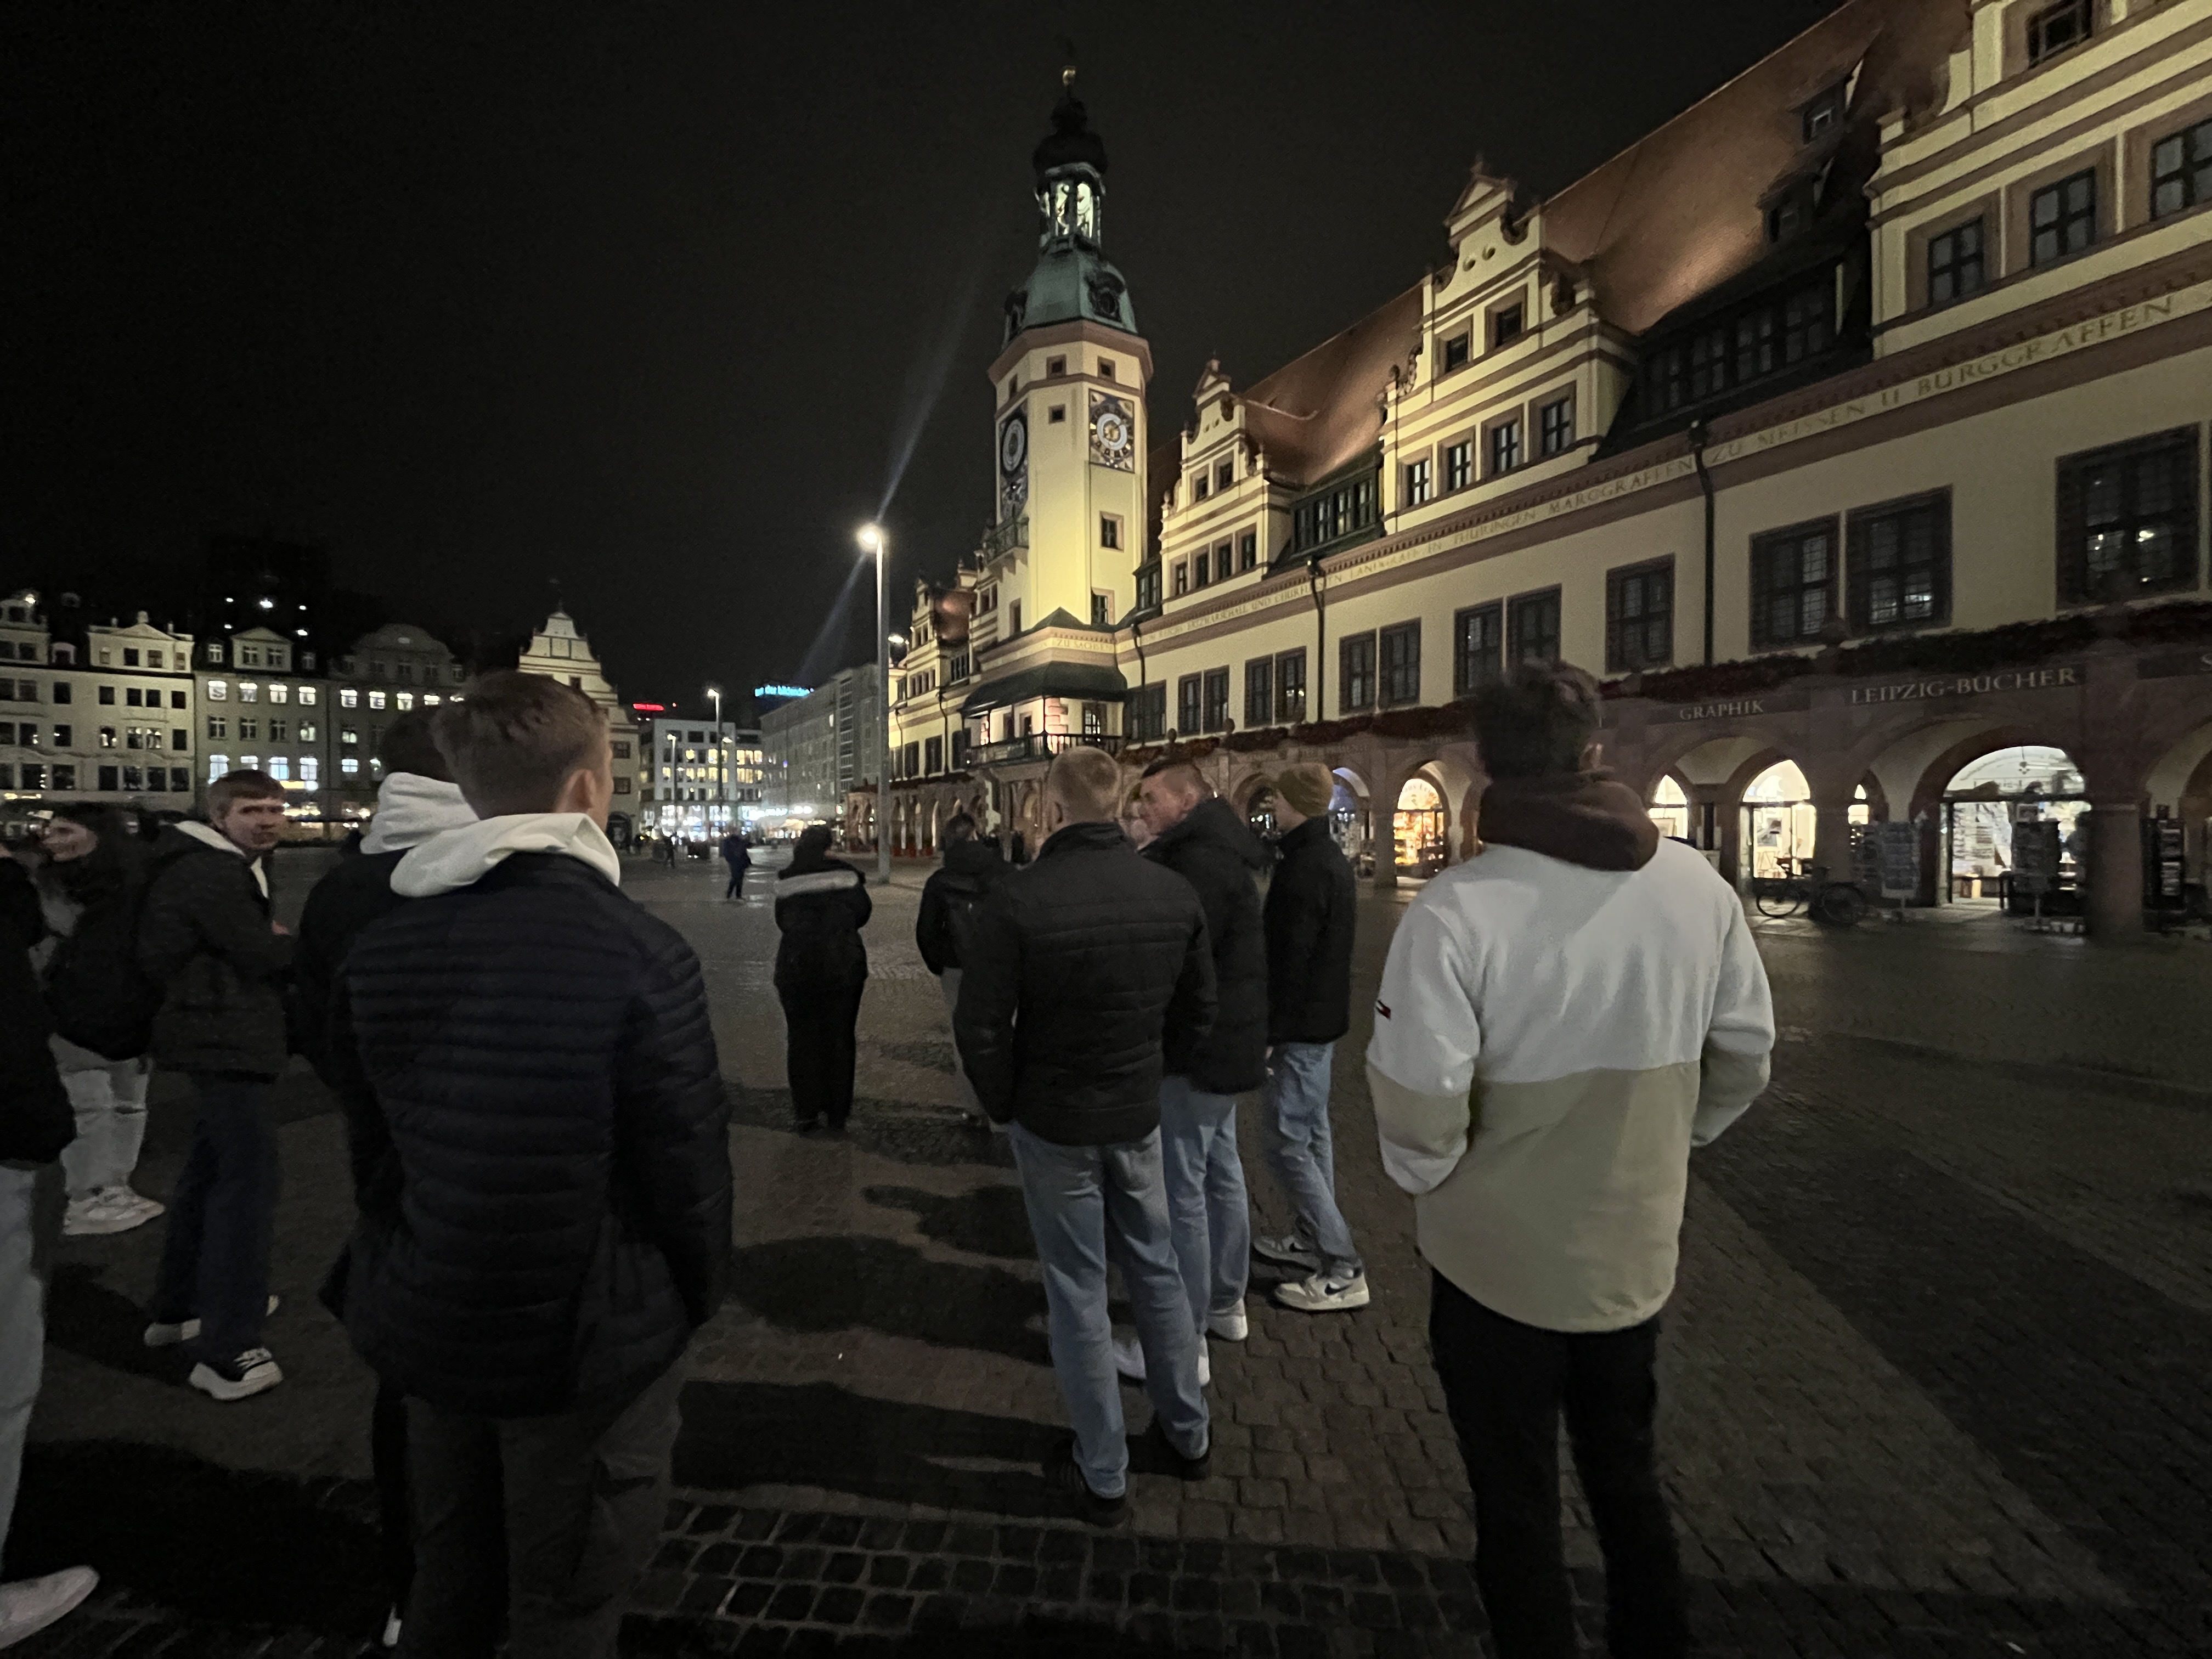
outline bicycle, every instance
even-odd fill
[[[1797,875],[1752,878],[1753,899],[1761,915],[1772,919],[1784,919],[1804,912],[1822,925],[1850,927],[1863,919],[1869,908],[1866,895],[1855,882],[1828,880],[1826,866],[1808,866]]]

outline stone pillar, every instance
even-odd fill
[[[2094,803],[2089,816],[2089,883],[2085,908],[2089,937],[2106,943],[2124,943],[2143,936],[2142,898],[2142,812],[2139,802],[2130,800]]]
[[[1816,822],[1813,862],[1826,870],[1826,879],[1833,882],[1848,882],[1854,877],[1848,801],[1834,805],[1815,799]]]
[[[1406,779],[1394,770],[1386,771],[1378,766],[1368,771],[1373,792],[1370,799],[1370,848],[1373,860],[1372,890],[1377,893],[1395,890],[1398,884],[1394,822],[1396,802]]]

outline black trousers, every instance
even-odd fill
[[[391,1383],[380,1380],[373,1407],[372,1425],[372,1468],[379,1508],[380,1554],[386,1583],[393,1604],[403,1610],[407,1607],[415,1570],[414,1539],[408,1471],[407,1407],[404,1396]]]
[[[802,1125],[824,1119],[833,1127],[843,1126],[853,1103],[856,1054],[855,1028],[866,981],[846,986],[812,986],[781,994],[787,1025],[787,1073],[795,1116]]]
[[[532,1659],[612,1659],[629,1594],[658,1546],[667,1507],[667,1486],[685,1364],[682,1358],[629,1401],[617,1407],[543,1418],[496,1419],[442,1410],[416,1398],[407,1401],[419,1559],[398,1650],[404,1659],[491,1659],[499,1638],[501,1610],[507,1611],[507,1653]]]
[[[726,890],[725,898],[741,897],[743,884],[748,866],[729,861],[726,865],[728,872],[728,882]]]
[[[1658,1318],[1616,1332],[1566,1334],[1523,1325],[1484,1307],[1441,1276],[1434,1275],[1430,1330],[1433,1356],[1474,1492],[1478,1534],[1475,1572],[1500,1659],[1572,1659],[1577,1652],[1562,1542],[1557,1426],[1563,1409],[1575,1463],[1607,1567],[1607,1639],[1613,1659],[1674,1659],[1688,1651],[1687,1625],[1677,1547],[1656,1474],[1654,1431]]]
[[[228,1361],[262,1346],[280,1174],[273,1085],[266,1079],[226,1074],[193,1075],[200,1107],[192,1147],[170,1199],[166,1235],[149,1315],[159,1322],[203,1321],[196,1351],[200,1358]]]

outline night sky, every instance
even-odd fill
[[[664,701],[832,668],[870,653],[872,594],[863,586],[808,659],[854,561],[852,531],[888,500],[896,617],[915,574],[947,572],[984,522],[991,486],[990,362],[1005,293],[1026,277],[1035,244],[1029,152],[1046,131],[1067,36],[1077,42],[1080,91],[1109,149],[1106,236],[1155,352],[1153,420],[1171,431],[1209,353],[1246,385],[1396,293],[1443,257],[1442,221],[1477,152],[1538,192],[1559,188],[1831,9],[1819,0],[1505,3],[756,5],[564,0],[435,5],[15,0],[0,10],[1,354],[6,380],[0,580],[191,556],[211,532],[269,532],[328,546],[337,577],[424,623],[525,628],[548,607],[554,579],[628,697]]]

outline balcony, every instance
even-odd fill
[[[979,554],[986,563],[1017,548],[1026,548],[1029,544],[1029,519],[1024,515],[1018,519],[999,524],[986,532],[979,545]]]
[[[966,752],[969,766],[988,766],[1045,760],[1072,747],[1099,748],[1112,755],[1119,752],[1124,740],[1119,735],[1063,732],[1033,732],[998,743],[971,746]]]

